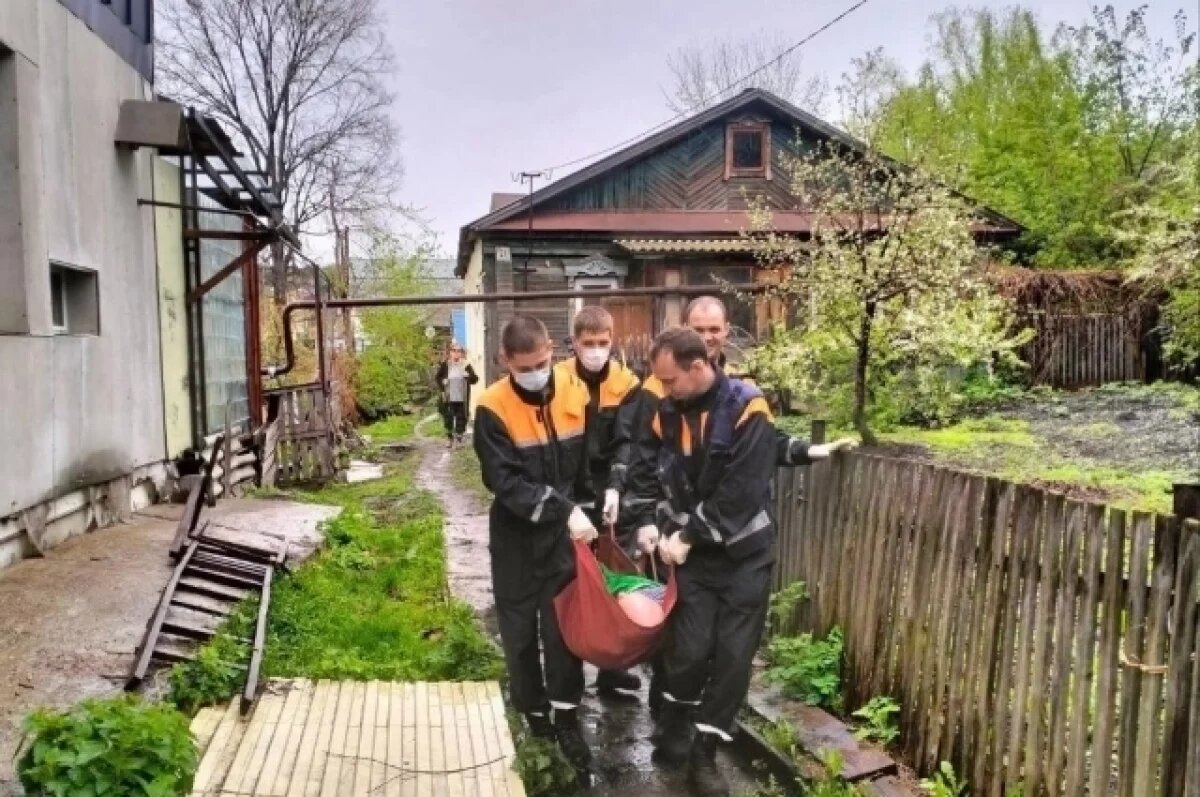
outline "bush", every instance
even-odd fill
[[[843,646],[842,631],[835,627],[824,641],[815,640],[809,632],[796,636],[777,637],[769,643],[768,655],[769,665],[765,675],[768,682],[779,684],[788,697],[800,700],[812,706],[825,707],[838,711],[842,708],[840,669]]]
[[[185,716],[167,706],[147,704],[132,696],[86,701],[63,713],[39,710],[28,716],[23,727],[34,738],[18,764],[18,776],[27,794],[72,797],[79,795],[168,797],[187,793],[191,788],[197,764],[197,756]]]
[[[527,793],[531,797],[547,797],[571,792],[576,784],[576,774],[553,741],[528,736],[519,741],[513,767],[523,782]]]
[[[861,740],[877,742],[884,745],[889,745],[898,738],[900,732],[895,715],[899,714],[901,710],[900,706],[893,698],[885,696],[875,696],[865,705],[851,715],[862,721],[862,725],[855,731],[855,736]]]
[[[771,595],[769,606],[769,626],[772,634],[778,634],[784,631],[792,621],[796,609],[809,598],[806,583],[797,579]]]
[[[170,672],[170,689],[165,700],[190,717],[202,708],[223,703],[237,693],[245,679],[249,650],[246,644],[228,635],[233,627],[248,627],[248,623],[234,621],[224,626],[224,633],[203,646],[192,660],[175,665]],[[238,609],[241,614],[246,609]]]
[[[218,630],[215,636],[200,648],[193,659],[174,665],[169,674],[170,687],[165,700],[186,715],[192,716],[202,708],[223,703],[239,692],[246,676],[246,667],[250,658],[249,645],[242,640],[252,635],[252,630],[257,614],[258,600],[252,599],[240,604]]]

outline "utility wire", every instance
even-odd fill
[[[860,0],[814,31],[780,52],[777,56],[703,98],[700,104],[705,107],[712,101],[768,69],[849,16],[867,3],[870,0]],[[608,147],[575,159],[537,170],[544,173],[549,173],[580,164],[610,153],[642,139],[651,134],[661,130],[692,114],[689,110],[678,114],[637,134]]]

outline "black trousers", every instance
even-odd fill
[[[700,704],[695,723],[702,729],[732,736],[737,715],[748,691],[754,655],[760,643],[767,615],[774,552],[768,548],[742,561],[733,560],[722,550],[712,551],[693,548],[687,562],[676,570],[678,601],[671,615],[667,641],[663,653],[667,692],[675,701]]]
[[[467,408],[465,402],[446,402],[443,414],[443,419],[447,437],[461,437],[465,432],[467,424]]]
[[[565,551],[556,551],[544,560],[523,545],[503,545],[499,551],[493,541],[491,562],[494,593],[500,636],[510,682],[510,691],[514,709],[523,713],[545,710],[551,702],[578,707],[582,699],[584,687],[583,663],[569,651],[562,638],[553,604],[553,598],[574,576],[574,560],[570,557],[568,544]]]

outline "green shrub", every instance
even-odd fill
[[[932,777],[921,781],[920,786],[930,797],[961,797],[966,794],[968,782],[959,779],[952,765],[948,762],[943,761]]]
[[[76,797],[83,795],[122,797],[170,797],[190,791],[198,759],[185,716],[167,706],[144,703],[131,695],[112,699],[86,701],[64,712],[36,711],[25,719],[24,728],[33,738],[18,765],[18,776],[27,794],[60,797]]]
[[[843,646],[843,637],[840,628],[833,628],[825,640],[815,640],[809,632],[796,636],[777,637],[769,643],[768,654],[769,666],[765,675],[768,682],[779,684],[787,696],[812,705],[840,711],[842,703],[840,679],[840,669]]]
[[[244,682],[249,655],[249,646],[241,640],[248,636],[257,610],[257,599],[243,603],[209,642],[201,647],[193,659],[176,665],[171,670],[169,676],[170,688],[165,700],[190,717],[203,707],[224,703],[240,690]]]
[[[547,797],[569,793],[576,785],[576,773],[553,741],[527,736],[519,740],[513,767],[521,779],[529,797]]]
[[[786,629],[793,619],[796,608],[808,598],[807,586],[805,582],[796,580],[771,595],[769,607],[770,629],[773,634],[777,634]]]
[[[877,742],[884,745],[892,743],[900,734],[896,716],[902,708],[892,697],[878,696],[872,698],[866,705],[851,714],[864,722],[855,732],[855,736],[861,740]]]

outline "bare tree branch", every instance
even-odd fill
[[[395,65],[380,24],[378,0],[169,0],[162,5],[159,50],[160,85],[165,93],[214,117],[234,131],[257,168],[265,172],[284,204],[285,219],[302,234],[320,234],[316,223],[336,207],[341,217],[371,216],[375,226],[383,215],[408,212],[396,199],[402,173],[398,152],[398,136],[390,114],[393,98],[386,87]],[[287,261],[280,250],[273,255],[272,286],[276,302],[286,301]]]
[[[723,101],[747,88],[761,88],[814,113],[820,113],[828,94],[828,84],[821,75],[804,80],[800,54],[795,52],[773,61],[789,45],[781,37],[764,31],[750,38],[718,40],[702,45],[681,48],[666,59],[675,83],[665,93],[668,107],[677,114],[693,113]],[[772,62],[769,66],[749,79],[744,76],[768,62]]]

